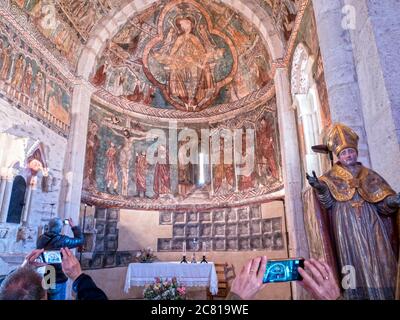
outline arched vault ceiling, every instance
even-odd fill
[[[71,70],[75,68],[81,52],[86,46],[89,40],[94,37],[101,26],[112,17],[122,13],[127,13],[126,9],[130,4],[136,11],[140,11],[147,6],[159,1],[127,0],[59,0],[55,1],[45,0],[1,0],[2,5],[10,7],[13,14],[17,16],[27,15],[25,27],[30,28],[30,26],[36,28],[35,32],[43,37],[42,39],[47,41],[48,48],[61,54],[69,61]],[[263,16],[268,16],[272,26],[268,33],[276,34],[284,43],[289,37],[294,25],[294,20],[302,0],[248,0],[244,1],[234,0],[223,0],[225,4],[235,9],[248,19],[253,16],[258,23],[263,20]],[[217,3],[219,1],[204,1]],[[272,59],[279,58],[272,55]]]

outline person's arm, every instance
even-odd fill
[[[267,260],[266,256],[258,257],[251,260],[244,266],[241,272],[233,281],[230,292],[226,299],[229,300],[247,300],[252,299],[255,294],[265,287],[265,284],[263,284],[263,277],[266,266]]]
[[[337,300],[341,299],[341,294],[340,289],[332,270],[330,266],[326,263],[322,261],[318,261],[314,259],[309,260],[305,261],[305,270],[299,267],[298,270],[303,279],[303,280],[298,283],[311,294],[315,299],[320,300]]]
[[[314,189],[317,196],[321,204],[325,209],[329,209],[334,205],[335,201],[330,192],[328,186],[324,183],[319,181],[319,180],[314,171],[312,172],[313,176],[309,176],[307,172],[306,177],[311,187]]]
[[[74,226],[73,222],[71,218],[69,218],[69,224],[71,227],[72,233],[73,231],[74,238],[73,238],[66,236],[62,236],[61,243],[62,243],[62,247],[67,247],[71,249],[76,247],[81,246],[84,244],[84,236],[79,226]]]
[[[78,260],[68,248],[62,248],[61,252],[63,256],[62,269],[66,276],[73,281],[73,289],[77,295],[77,300],[108,300],[106,294],[100,289],[99,289],[91,278],[91,277],[83,273],[82,272],[80,264]]]
[[[73,289],[77,294],[77,300],[108,300],[107,296],[106,295],[102,290],[97,287],[95,283],[89,275],[82,273],[81,273],[79,277],[73,282]]]
[[[376,204],[377,209],[380,214],[389,215],[394,214],[399,210],[400,206],[400,193],[399,193],[395,195],[388,196],[382,201]]]

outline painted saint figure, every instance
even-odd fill
[[[21,55],[20,55],[15,64],[15,68],[11,84],[16,90],[21,83],[23,76],[24,67],[25,61],[23,56]]]
[[[198,37],[192,32],[195,25],[194,19],[190,17],[178,17],[175,22],[180,32],[168,54],[164,50],[168,48],[174,33],[170,28],[166,41],[169,43],[162,47],[160,51],[154,53],[154,58],[160,63],[165,65],[165,70],[169,71],[169,79],[168,90],[171,96],[184,104],[187,110],[195,110],[207,94],[208,90],[213,91],[214,83],[209,63],[213,59],[223,54],[223,49],[219,50],[211,50],[208,52]],[[203,30],[203,36],[205,31]]]
[[[276,160],[276,155],[275,146],[273,138],[273,127],[267,123],[266,119],[262,117],[257,133],[258,169],[258,173],[264,186],[268,183],[265,178],[265,174],[277,180],[279,179],[279,169]]]
[[[107,192],[117,194],[118,192],[118,179],[116,163],[117,149],[116,150],[115,145],[112,141],[109,147],[106,152],[107,162],[106,172]]]
[[[168,154],[164,145],[160,145],[158,151],[158,156],[161,160],[155,164],[154,179],[154,185],[153,187],[156,197],[159,197],[161,195],[170,194],[171,191],[170,186],[170,168]]]
[[[43,107],[44,106],[45,96],[45,81],[43,77],[43,73],[40,71],[38,71],[35,77],[35,79],[33,87],[33,101],[37,104]]]
[[[147,163],[146,154],[143,150],[140,154],[136,153],[136,175],[135,175],[137,194],[138,192],[139,197],[144,197],[146,192],[146,181],[147,167]]]
[[[346,299],[378,300],[395,298],[398,251],[398,244],[394,227],[397,213],[400,206],[400,194],[396,194],[382,177],[372,170],[365,167],[357,161],[358,153],[358,136],[353,130],[341,124],[335,124],[327,134],[327,148],[337,156],[339,160],[330,170],[318,179],[314,172],[312,177],[307,174],[308,183],[313,187],[322,206],[328,210],[331,234],[331,238],[334,242],[340,271],[346,266],[351,266],[355,268],[355,288],[346,289],[343,294]]]
[[[30,97],[32,81],[33,76],[33,72],[32,67],[30,63],[28,63],[26,67],[25,74],[22,82],[21,89],[22,92],[29,97]]]
[[[98,149],[99,145],[99,140],[97,135],[98,127],[96,123],[92,122],[90,125],[87,140],[86,154],[86,158],[84,170],[84,182],[85,186],[89,186],[89,185],[93,184],[96,178],[95,176],[96,162],[96,153]]]

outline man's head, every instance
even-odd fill
[[[345,166],[351,166],[356,164],[358,155],[357,150],[353,148],[346,148],[341,151],[338,156],[340,163]]]
[[[63,225],[62,220],[59,218],[53,218],[49,221],[48,226],[48,232],[56,233],[57,234],[61,233]]]
[[[2,283],[0,287],[0,300],[40,300],[46,298],[46,292],[42,285],[42,278],[40,274],[34,269],[30,267],[20,267],[6,277]]]

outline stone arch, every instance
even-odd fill
[[[113,38],[122,27],[137,13],[147,9],[158,0],[151,0],[147,1],[141,0],[134,0],[115,13],[113,16],[109,16],[103,19],[93,28],[91,36],[82,52],[77,65],[77,75],[88,80],[96,63],[96,59],[103,51],[108,40]],[[240,0],[222,0],[223,3],[238,11],[247,19],[255,25],[262,36],[265,43],[273,60],[275,60],[283,58],[285,51],[284,45],[273,25],[272,18],[253,0],[248,1]]]
[[[321,117],[321,105],[318,92],[312,70],[316,60],[310,53],[310,51],[304,43],[299,43],[295,49],[292,62],[291,77],[291,92],[293,101],[293,105],[296,111],[299,135],[302,141],[299,141],[300,145],[300,152],[303,159],[303,171],[308,172],[314,171],[319,175],[323,174],[323,169],[327,167],[326,158],[312,151],[311,147],[322,143],[322,137],[324,133]]]

